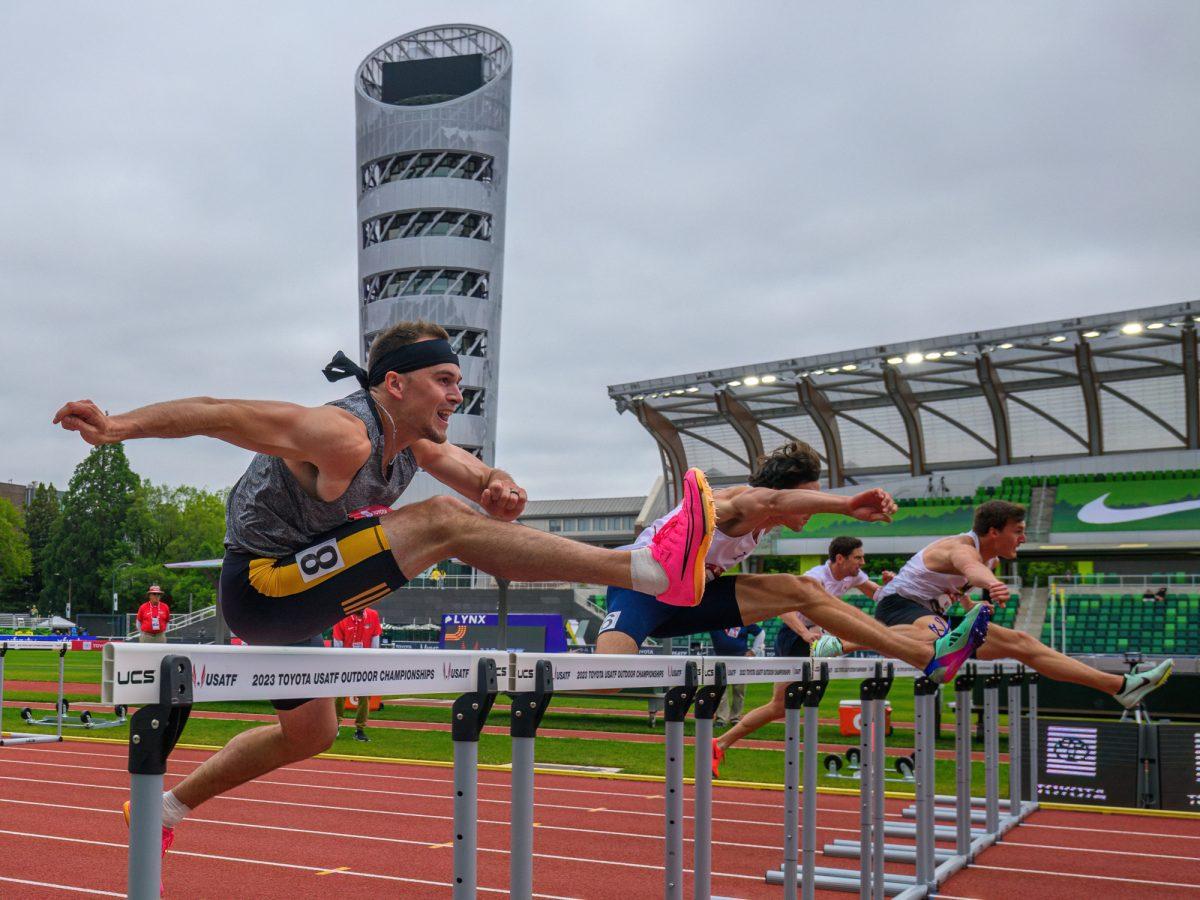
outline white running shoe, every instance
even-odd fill
[[[813,658],[836,657],[843,655],[843,645],[838,637],[827,634],[820,637],[811,647],[811,655]]]
[[[1124,676],[1124,687],[1115,695],[1115,699],[1127,709],[1133,709],[1150,693],[1162,685],[1170,675],[1173,669],[1173,659],[1168,659],[1145,671],[1131,673]]]

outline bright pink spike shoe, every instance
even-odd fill
[[[174,829],[165,827],[162,828],[162,836],[161,853],[164,857],[173,844],[175,837]],[[131,812],[131,801],[125,801],[123,805],[123,810],[124,818],[128,828],[130,824]],[[165,891],[164,886],[160,882],[160,896],[165,896]]]
[[[715,506],[707,480],[702,470],[690,468],[683,479],[683,502],[677,514],[663,524],[652,539],[650,546],[652,556],[661,566],[668,577],[669,585],[666,591],[658,595],[657,600],[670,605],[688,607],[698,605],[705,589],[706,575],[705,561],[715,528]]]
[[[712,741],[712,774],[713,778],[719,778],[719,768],[725,757],[726,753],[720,746],[715,737]]]

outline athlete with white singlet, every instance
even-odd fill
[[[681,607],[665,604],[646,594],[625,588],[610,588],[607,597],[607,614],[597,638],[597,653],[636,653],[647,637],[665,638],[752,624],[795,610],[825,629],[927,671],[937,682],[952,677],[956,668],[944,664],[979,645],[986,632],[986,615],[972,616],[962,627],[944,636],[936,646],[890,630],[861,611],[830,596],[816,579],[783,573],[725,575],[725,571],[744,560],[771,529],[780,526],[800,530],[813,514],[825,512],[847,515],[862,521],[889,521],[896,506],[887,492],[874,488],[852,496],[830,494],[819,490],[820,458],[810,446],[797,440],[762,458],[748,485],[720,489],[713,492],[717,524],[705,559],[709,577],[698,606]],[[657,530],[668,525],[675,515],[674,510],[643,531],[634,547],[654,539]]]
[[[866,562],[861,539],[840,535],[831,542],[826,561],[805,571],[802,577],[811,578],[818,582],[828,595],[840,599],[853,590],[857,590],[873,599],[881,588],[862,570]],[[719,776],[719,767],[729,747],[769,723],[783,718],[785,714],[784,698],[786,684],[776,682],[770,701],[744,715],[738,723],[713,740],[713,776]],[[779,615],[783,625],[775,638],[775,657],[809,657],[811,644],[820,638],[824,630],[801,612],[791,611]],[[880,579],[885,585],[894,575],[886,570]]]
[[[1014,560],[1019,546],[1025,542],[1025,508],[1020,505],[994,499],[976,507],[972,531],[934,541],[909,559],[899,573],[878,591],[875,618],[894,630],[934,644],[950,628],[944,614],[956,600],[970,614],[983,605],[1005,605],[1011,594],[1008,586],[994,575],[993,568],[999,559]],[[1048,678],[1087,686],[1108,694],[1127,708],[1135,708],[1148,693],[1165,683],[1173,667],[1173,660],[1168,659],[1145,671],[1126,675],[1104,672],[1054,650],[1027,633],[992,624],[986,642],[977,651],[978,659],[1015,659]],[[859,649],[872,649],[867,645],[828,634],[813,647],[813,657],[835,656]],[[972,601],[967,592],[973,587],[986,591],[986,600]]]

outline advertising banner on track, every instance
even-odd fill
[[[1039,718],[1040,747],[1038,781],[1038,800],[1136,808],[1138,804],[1139,736],[1137,723],[1099,720]]]
[[[477,660],[486,656],[495,660],[499,690],[506,689],[508,654],[449,651],[251,647],[245,646],[108,644],[103,650],[102,703],[140,705],[159,701],[159,668],[163,656],[186,655],[192,664],[193,702],[310,698],[355,695],[404,695],[430,693],[461,693],[476,689]]]
[[[1158,743],[1161,805],[1163,809],[1200,812],[1200,725],[1159,723],[1155,726],[1158,732]]]

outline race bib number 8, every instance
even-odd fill
[[[330,574],[344,568],[345,564],[343,560],[336,540],[332,539],[297,553],[296,560],[302,579],[307,583]]]

